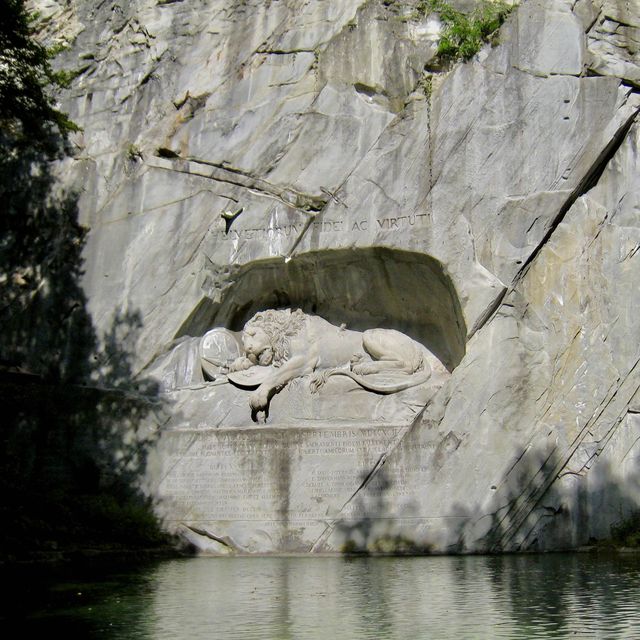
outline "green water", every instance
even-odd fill
[[[54,636],[60,632],[75,638],[162,639],[293,639],[321,638],[329,640],[443,638],[640,638],[640,558],[633,556],[601,557],[597,556],[555,554],[535,556],[386,558],[214,558],[170,560],[128,570],[103,570],[89,574],[42,575],[24,571],[3,583],[11,589],[3,598],[2,628],[13,632],[8,637]]]

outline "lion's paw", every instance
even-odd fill
[[[318,393],[320,389],[326,382],[330,374],[330,371],[320,371],[313,374],[312,373],[309,383],[310,390],[312,394]]]
[[[364,362],[362,363],[356,363],[352,365],[351,369],[354,374],[359,375],[366,375],[377,372],[377,367],[376,363],[368,362]]]
[[[264,411],[267,409],[269,402],[269,394],[267,389],[261,389],[259,388],[251,394],[249,398],[249,402],[250,406],[253,411]]]

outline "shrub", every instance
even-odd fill
[[[466,14],[456,9],[443,0],[423,0],[418,4],[418,9],[424,16],[434,12],[439,15],[443,25],[440,41],[438,47],[438,55],[442,58],[452,60],[468,60],[478,52],[482,46],[501,26],[513,7],[499,0],[494,1],[482,0],[476,6],[472,12]]]

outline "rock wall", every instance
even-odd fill
[[[95,327],[105,335],[115,317],[133,313],[142,325],[133,338],[139,375],[177,339],[221,325],[236,331],[258,310],[296,307],[359,331],[375,327],[400,329],[434,353],[451,375],[411,420],[389,417],[377,427],[367,415],[349,429],[325,419],[317,429],[278,422],[225,426],[223,406],[206,414],[208,388],[170,392],[173,409],[159,421],[160,442],[150,459],[148,486],[168,523],[206,551],[474,551],[571,548],[608,535],[610,526],[638,509],[640,323],[635,312],[640,260],[638,141],[640,5],[636,0],[523,0],[507,19],[493,45],[486,45],[472,60],[443,68],[437,58],[438,16],[420,13],[417,1],[361,0],[137,0],[127,3],[38,0],[44,37],[70,45],[58,60],[78,72],[62,103],[83,130],[74,141],[78,153],[59,169],[66,184],[79,190],[81,220],[90,230],[83,281]]]

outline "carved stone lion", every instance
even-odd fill
[[[272,396],[295,378],[313,374],[311,389],[316,392],[332,374],[347,376],[369,391],[384,394],[395,393],[426,382],[430,376],[431,369],[424,359],[421,346],[405,334],[392,329],[374,329],[358,332],[335,326],[318,316],[305,314],[300,310],[284,309],[259,312],[246,323],[242,332],[242,355],[229,366],[229,379],[236,384],[239,378],[233,374],[257,367],[264,367],[257,389],[250,396],[252,419],[257,422],[258,412],[265,412],[265,421]],[[366,379],[368,375],[386,372],[404,373],[409,376],[406,380],[388,384]]]

